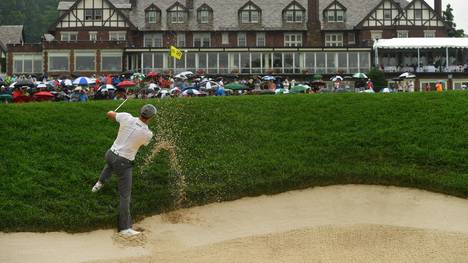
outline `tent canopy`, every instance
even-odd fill
[[[428,49],[451,48],[468,48],[468,38],[394,38],[392,39],[380,39],[375,41],[374,45],[374,49]]]

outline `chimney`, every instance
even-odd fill
[[[194,7],[194,1],[192,0],[186,0],[186,8],[189,9],[193,9]]]
[[[323,46],[323,41],[322,37],[320,17],[319,0],[308,0],[307,11],[308,22],[307,25],[307,33],[306,38],[305,45],[311,47],[318,47]]]
[[[442,10],[442,0],[434,0],[434,9],[437,14],[441,16],[443,15]]]

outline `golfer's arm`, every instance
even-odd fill
[[[114,121],[116,121],[116,115],[117,113],[113,111],[109,111],[107,114],[108,119],[110,119]]]

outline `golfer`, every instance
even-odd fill
[[[140,234],[141,233],[132,229],[132,222],[130,212],[130,207],[132,183],[132,176],[133,162],[140,147],[143,145],[148,146],[154,134],[148,129],[148,124],[156,114],[156,108],[149,104],[142,107],[140,111],[140,116],[137,118],[128,113],[119,113],[112,111],[107,112],[108,118],[118,122],[120,126],[117,137],[112,146],[105,154],[106,165],[102,171],[99,179],[92,189],[92,192],[98,192],[111,177],[114,171],[118,177],[118,188],[120,199],[118,227],[119,233],[125,236],[131,236]]]

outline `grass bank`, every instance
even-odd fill
[[[418,94],[337,94],[282,96],[257,96],[150,101],[159,107],[158,120],[151,125],[159,138],[176,146],[176,156],[180,165],[178,173],[172,170],[170,152],[163,150],[144,165],[157,141],[139,153],[134,177],[132,212],[138,218],[174,209],[181,176],[185,178],[185,200],[180,205],[189,206],[308,187],[350,183],[390,185],[414,187],[468,198],[468,93]],[[84,104],[55,103],[51,104],[0,105],[0,129],[2,136],[0,151],[0,231],[48,231],[52,230],[83,231],[104,227],[114,227],[117,219],[118,198],[115,179],[97,195],[89,192],[104,164],[103,155],[113,142],[118,126],[105,119],[104,114],[107,110],[115,108],[118,102],[107,101]],[[130,101],[122,110],[135,114],[146,101]]]

